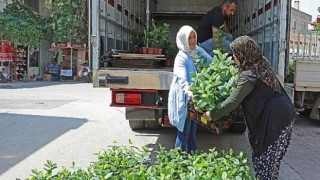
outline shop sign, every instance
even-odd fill
[[[51,46],[53,48],[85,48],[86,46],[85,44],[81,43],[77,43],[71,42],[73,43],[52,43]]]
[[[56,48],[67,48],[68,43],[53,43],[52,42],[51,47]]]
[[[85,48],[86,47],[85,44],[81,43],[71,43],[71,47],[74,48]]]

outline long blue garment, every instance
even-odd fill
[[[191,56],[183,51],[179,50],[179,51],[175,59],[174,70],[173,78],[169,93],[168,106],[168,113],[169,119],[171,124],[176,127],[179,131],[183,132],[184,126],[188,111],[187,108],[187,103],[192,94],[189,88],[192,78],[190,72],[196,73],[196,69],[193,61]],[[212,57],[204,51],[201,47],[197,46],[197,52],[199,52],[210,61],[212,60]]]

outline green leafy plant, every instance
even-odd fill
[[[250,173],[250,168],[247,164],[248,160],[244,154],[245,153],[234,154],[232,148],[227,152],[223,151],[219,152],[214,148],[209,150],[209,152],[196,152],[193,154],[188,154],[184,152],[179,148],[172,149],[168,151],[164,148],[160,146],[160,149],[157,153],[157,160],[155,165],[151,168],[152,170],[148,171],[148,177],[158,177],[158,179],[253,179]]]
[[[27,46],[29,45],[33,47],[40,47],[40,40],[45,39],[48,33],[48,23],[47,19],[41,17],[41,16],[34,12],[26,6],[24,4],[22,0],[13,0],[12,3],[8,4],[7,5],[3,12],[0,12],[0,32],[2,37],[6,39],[12,40],[19,43],[21,45]]]
[[[223,54],[223,49],[221,45],[226,38],[225,34],[223,32],[223,24],[215,34],[217,38],[217,49],[213,51],[214,56],[211,63],[200,53],[198,53],[199,59],[196,60],[195,65],[197,69],[197,72],[190,75],[193,77],[190,89],[193,93],[193,97],[195,101],[195,105],[202,111],[210,111],[222,108],[222,102],[224,102],[227,97],[229,97],[233,89],[236,85],[238,77],[237,73],[238,71],[234,64],[233,58],[226,53]]]
[[[295,58],[290,58],[289,61],[289,72],[287,76],[286,77],[286,82],[291,83],[293,83],[294,79],[295,70],[296,62]]]
[[[137,30],[133,32],[131,39],[134,47],[137,48],[142,48],[144,45],[144,32],[141,30]]]
[[[164,23],[161,25],[157,25],[155,20],[153,18],[150,24],[149,29],[144,29],[144,33],[146,38],[148,39],[149,47],[151,47],[164,48],[167,43],[168,42],[169,42],[168,38],[169,34],[169,30],[170,28],[169,24],[165,23]]]
[[[93,170],[94,176],[100,179],[146,179],[146,173],[147,169],[150,164],[150,160],[148,157],[148,149],[143,146],[141,150],[135,147],[131,144],[128,146],[120,146],[114,145],[110,148],[104,152],[98,154],[98,161],[92,163],[91,168]]]
[[[221,25],[215,33],[215,35],[217,38],[216,42],[217,46],[216,44],[216,49],[222,52],[226,52],[225,47],[222,46],[222,42],[225,41],[226,37],[226,36],[223,30],[224,25]]]
[[[166,42],[164,46],[164,54],[166,58],[170,60],[174,60],[177,53],[178,53],[178,49],[176,45],[177,44],[169,43],[171,42]]]
[[[238,154],[233,153],[232,148],[228,152],[224,151],[219,152],[215,149],[211,149],[207,152],[195,152],[189,155],[178,148],[167,150],[160,145],[160,150],[156,151],[157,155],[155,163],[151,165],[151,161],[149,157],[150,154],[147,148],[143,147],[140,149],[134,146],[129,142],[130,144],[126,146],[112,145],[108,149],[101,153],[97,153],[98,159],[97,161],[91,163],[87,169],[77,168],[73,162],[70,170],[64,166],[58,172],[56,163],[48,160],[46,164],[44,164],[44,172],[33,168],[31,177],[26,180],[54,179],[52,180],[69,179],[99,179],[116,180],[120,179],[137,180],[135,179],[144,180],[182,179],[193,179],[197,180],[204,179],[253,179],[250,173],[250,169],[246,155],[242,151]]]
[[[213,52],[216,54],[211,62],[208,66],[205,59],[205,62],[202,55],[196,62],[197,64],[198,72],[191,74],[193,78],[192,82],[190,86],[190,90],[192,91],[194,96],[195,104],[200,110],[205,111],[210,111],[222,108],[222,102],[229,96],[236,84],[238,77],[237,73],[237,69],[234,65],[234,63],[231,56],[229,58],[227,54],[222,54],[220,51],[216,50]]]

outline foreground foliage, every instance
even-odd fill
[[[168,150],[160,146],[160,150],[156,152],[157,157],[153,166],[149,157],[150,154],[147,148],[137,148],[131,145],[127,146],[122,146],[114,145],[101,153],[95,154],[98,156],[98,160],[91,163],[87,169],[75,168],[75,163],[72,164],[71,171],[64,166],[62,166],[58,172],[57,168],[58,168],[57,164],[48,160],[46,164],[44,164],[44,172],[33,168],[31,176],[28,180],[53,179],[59,180],[62,179],[89,179],[93,180],[104,179],[116,180],[121,179],[127,179],[132,180],[137,179],[141,180],[176,179],[235,179],[239,180],[244,179],[253,179],[250,174],[250,169],[247,163],[247,158],[242,152],[238,154],[234,154],[232,150],[219,152],[214,149],[210,149],[209,152],[198,152],[191,154],[183,153],[180,148]]]

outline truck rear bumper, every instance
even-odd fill
[[[140,70],[116,69],[108,69],[106,70],[100,70],[96,73],[99,80],[95,81],[95,87],[119,88],[134,89],[143,89],[164,90],[169,90],[171,83],[173,75],[172,71],[158,70],[157,69],[151,70]]]

